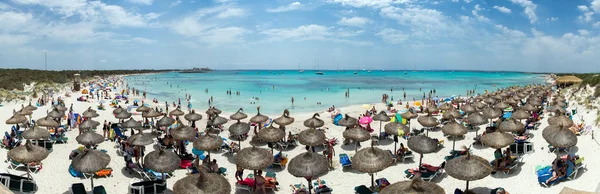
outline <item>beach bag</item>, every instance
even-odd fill
[[[109,139],[114,140],[116,135],[115,131],[113,131],[115,130],[111,128],[109,131]]]
[[[100,177],[104,177],[109,176],[111,175],[113,170],[109,168],[105,168],[107,169],[103,169],[95,173],[96,176]]]

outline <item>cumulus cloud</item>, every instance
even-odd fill
[[[154,0],[128,0],[129,2],[137,4],[148,5],[152,5],[153,1]]]
[[[363,27],[367,24],[371,22],[371,20],[367,18],[359,17],[350,17],[352,18],[342,17],[338,22],[338,24],[348,26],[359,27]]]
[[[305,6],[299,2],[294,2],[290,4],[289,5],[277,7],[278,8],[268,9],[265,11],[273,13],[285,12],[297,10],[301,9]]]
[[[480,4],[476,4],[473,10],[472,11],[473,16],[479,21],[483,22],[487,22],[491,20],[490,19],[484,16],[479,14],[479,12],[485,10],[478,5]]]
[[[265,30],[259,33],[267,35],[269,41],[282,41],[286,40],[295,41],[324,41],[342,43],[357,45],[361,46],[372,45],[372,42],[362,41],[356,41],[345,39],[340,39],[336,37],[340,34],[335,32],[335,27],[330,27],[319,25],[312,24],[310,25],[306,25],[300,26],[296,28],[277,28]]]
[[[493,6],[493,8],[501,12],[506,14],[510,14],[511,13],[511,9],[508,8],[503,6]]]
[[[537,7],[537,5],[530,0],[510,0],[511,2],[519,5],[524,8],[524,12],[528,17],[530,21],[530,23],[535,23],[537,20],[537,16],[535,12]]]
[[[408,39],[409,35],[407,34],[405,34],[398,30],[389,28],[386,28],[377,33],[376,35],[380,37],[385,42],[391,44],[398,44],[403,42]]]
[[[337,3],[346,6],[356,7],[360,8],[363,7],[380,8],[390,6],[396,4],[404,4],[412,2],[414,0],[327,0],[327,2],[333,3]]]

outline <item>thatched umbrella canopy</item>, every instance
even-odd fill
[[[192,111],[184,116],[184,120],[185,119],[191,122],[197,121],[202,119],[202,115],[199,114],[194,111],[196,110],[192,110]]]
[[[422,162],[423,154],[426,154],[436,152],[439,148],[437,143],[432,139],[426,136],[422,135],[416,135],[418,136],[413,136],[409,138],[407,142],[407,146],[413,151],[420,154],[419,167],[420,167]]]
[[[79,125],[79,129],[88,130],[97,128],[100,124],[98,121],[95,121],[91,119],[88,119],[84,121]]]
[[[481,137],[481,141],[483,145],[497,149],[498,149],[511,145],[515,140],[513,135],[511,134],[499,131],[494,131],[496,132],[483,134]]]
[[[439,110],[437,107],[433,106],[428,106],[426,109],[428,114],[429,112],[430,114],[436,112],[440,111]]]
[[[87,118],[94,118],[99,116],[99,114],[94,110],[93,110],[90,106],[87,110],[82,113],[82,117]]]
[[[142,117],[147,118],[153,118],[161,116],[161,113],[158,112],[153,109],[150,109],[150,110],[143,112],[142,113]]]
[[[89,174],[97,172],[105,168],[109,164],[111,159],[109,155],[99,150],[85,149],[84,152],[78,155],[72,159],[71,165],[74,170],[83,173],[87,173]],[[94,177],[90,178],[92,189],[93,187],[93,178]]]
[[[231,193],[231,186],[228,180],[223,176],[213,173],[208,173],[200,172],[200,173],[187,176],[179,180],[174,184],[173,189],[174,193],[181,194],[224,194]]]
[[[23,123],[27,121],[28,120],[25,116],[18,114],[16,114],[12,116],[4,123],[11,125]]]
[[[248,116],[247,114],[243,113],[243,109],[241,107],[237,112],[229,116],[231,117],[228,117],[232,120],[241,120],[247,118]]]
[[[413,119],[418,117],[418,114],[413,113],[409,111],[407,111],[403,113],[402,112],[401,117],[408,120]]]
[[[575,76],[571,75],[567,76],[563,76],[559,77],[554,81],[558,84],[572,84],[581,83],[583,80]]]
[[[423,181],[420,177],[420,175],[416,175],[412,180],[397,182],[387,186],[378,193],[383,194],[445,194],[444,189],[435,183],[426,181]]]
[[[547,142],[551,145],[556,148],[568,148],[572,147],[576,145],[578,141],[577,136],[570,130],[566,127],[560,126],[551,126],[553,125],[546,127],[542,133],[542,135]]]
[[[464,126],[461,124],[460,124],[453,120],[453,121],[450,122],[446,124],[442,127],[442,131],[445,135],[449,135],[454,137],[453,140],[453,145],[452,150],[456,149],[455,148],[455,137],[457,136],[461,136],[467,133],[468,131],[468,129]]]
[[[338,125],[348,127],[352,127],[358,124],[358,120],[356,118],[350,117],[350,116],[346,114],[343,118],[338,121]]]
[[[363,142],[371,139],[370,133],[363,129],[359,127],[353,127],[355,128],[348,129],[343,132],[343,137],[347,139],[349,139],[355,141],[355,146],[356,144],[355,151],[357,151],[358,145],[359,142]]]
[[[66,108],[66,107],[59,104],[60,105],[55,105],[54,104],[53,109],[55,109],[61,112],[64,112],[68,110],[68,108]]]
[[[482,109],[486,107],[487,106],[486,104],[481,102],[482,101],[477,101],[473,103],[473,107],[474,106],[478,109]]]
[[[321,116],[317,113],[314,113],[312,117],[304,121],[303,124],[305,127],[312,128],[318,128],[324,126],[324,121],[317,117]]]
[[[130,119],[126,121],[121,124],[121,127],[126,128],[137,129],[142,128],[142,124],[141,123],[137,121],[132,118],[130,118]]]
[[[449,110],[454,108],[451,104],[447,103],[443,103],[439,106],[437,107],[441,110]]]
[[[257,135],[260,139],[260,140],[271,143],[278,142],[284,139],[285,137],[285,131],[281,130],[283,129],[276,128],[272,125],[271,125],[268,127],[260,130]]]
[[[386,111],[380,111],[380,112],[372,117],[373,120],[376,121],[380,121],[387,122],[391,120],[391,118],[384,112]]]
[[[435,117],[431,116],[431,113],[427,113],[429,114],[425,116],[419,116],[417,120],[422,126],[427,127],[435,127],[440,124],[439,123],[437,119]],[[430,130],[427,130],[427,134],[428,136],[428,131]]]
[[[226,118],[222,117],[217,114],[215,115],[213,115],[211,120],[207,121],[207,124],[211,126],[217,126],[222,125],[226,123],[227,123],[228,120]]]
[[[181,160],[179,156],[175,152],[171,151],[165,151],[164,149],[160,149],[151,152],[146,155],[144,159],[144,167],[152,170],[156,172],[162,173],[162,180],[165,180],[165,173],[169,173],[174,171],[179,168]]]
[[[176,120],[170,117],[165,115],[166,116],[164,116],[156,122],[156,127],[160,128],[161,127],[168,127],[172,125],[176,122]]]
[[[243,169],[256,170],[260,170],[264,169],[268,167],[273,163],[274,159],[273,154],[269,151],[265,149],[253,147],[249,147],[241,150],[235,155],[235,161],[236,165]]]
[[[99,144],[103,142],[104,142],[104,137],[101,135],[94,132],[90,130],[83,133],[82,133],[76,137],[76,141],[80,144],[84,145],[85,146],[91,146]]]
[[[33,111],[37,110],[37,107],[36,106],[32,106],[31,101],[30,101],[28,106],[24,107],[26,109]]]
[[[535,106],[540,106],[542,102],[541,103],[541,99],[537,98],[533,97],[535,98],[529,98],[527,102],[532,105]]]
[[[35,139],[33,140],[42,139],[46,139],[50,137],[50,133],[46,129],[39,127],[36,126],[23,131],[22,136],[25,139]]]
[[[493,98],[490,97],[486,98],[482,101],[488,105],[491,105],[495,103],[497,101]]]
[[[282,115],[279,117],[273,120],[273,122],[280,126],[285,126],[293,123],[296,120],[292,117],[288,115],[290,114],[288,109],[285,109]]]
[[[311,129],[304,130],[299,133],[298,138],[299,143],[303,145],[310,146],[314,146],[321,145],[326,141],[326,137],[324,133],[314,128],[309,128]]]
[[[401,135],[410,133],[410,129],[409,126],[406,125],[398,122],[389,122],[391,123],[387,123],[384,128],[385,128],[385,133],[397,136]],[[397,143],[395,140],[394,142],[394,149],[395,151],[397,147]],[[399,132],[402,131],[402,133]]]
[[[458,104],[461,103],[465,103],[465,100],[461,97],[459,97],[455,99],[454,98],[453,102]]]
[[[520,107],[521,110],[530,111],[536,111],[537,109],[537,108],[530,104],[525,104],[524,106]]]
[[[352,164],[352,168],[364,173],[369,173],[371,176],[371,180],[372,188],[374,185],[374,180],[373,173],[381,171],[388,167],[393,163],[393,159],[392,155],[388,152],[384,150],[372,146],[367,148],[364,148],[357,152],[351,159]]]
[[[121,107],[119,107],[113,110],[113,114],[117,114],[121,112],[125,112],[124,111],[126,112],[127,110]]]
[[[194,129],[194,128],[187,126],[183,126],[181,127],[180,127],[173,129],[170,130],[170,133],[173,138],[174,139],[178,141],[193,141],[195,138],[197,133],[196,132]]]
[[[513,98],[510,98],[504,102],[508,103],[506,104],[514,105],[518,104],[518,101]]]
[[[516,111],[511,114],[511,118],[514,119],[520,120],[525,119],[527,119],[532,115],[530,114],[524,110],[520,109]]]
[[[478,113],[471,113],[467,118],[468,123],[474,126],[477,126],[482,125],[488,123],[488,122],[484,116],[482,114]]]
[[[178,108],[176,108],[176,109],[170,112],[169,115],[170,116],[176,116],[176,117],[185,115],[185,112],[182,111]]]
[[[30,140],[27,140],[24,146],[18,146],[8,151],[7,157],[17,162],[21,163],[25,163],[25,164],[33,162],[38,162],[44,160],[49,154],[48,150],[45,148],[35,145],[31,144]]]
[[[151,110],[151,108],[142,104],[142,106],[139,106],[137,109],[136,107],[136,112],[145,112]]]
[[[529,95],[525,93],[518,93],[517,96],[522,99],[527,97]]]
[[[248,123],[242,122],[239,121],[229,126],[229,131],[230,135],[235,136],[243,135],[249,132],[251,127],[250,126]]]
[[[549,118],[548,119],[548,123],[551,125],[560,125],[564,126],[569,127],[574,125],[574,123],[569,117],[562,115],[556,115]]]
[[[210,156],[210,151],[219,149],[222,145],[224,141],[223,140],[220,136],[214,135],[207,133],[204,135],[202,135],[197,138],[193,143],[193,147],[199,150],[203,150],[208,152],[208,156]]]
[[[64,116],[64,112],[61,112],[55,109],[54,109],[48,113],[48,117],[49,116],[53,118],[62,118]]]
[[[566,103],[565,102],[555,101],[551,103],[553,104],[551,105],[553,105],[561,107],[565,107],[566,105]]]
[[[60,126],[60,123],[56,122],[54,119],[49,116],[47,116],[42,118],[41,118],[36,121],[36,125],[43,127],[56,127]]]
[[[154,143],[154,137],[152,134],[148,133],[144,133],[140,130],[139,132],[127,138],[127,142],[132,145],[137,146],[143,146],[150,145]]]
[[[472,113],[477,111],[476,108],[469,104],[464,104],[466,105],[461,106],[460,110],[461,110],[466,113],[469,114],[467,113]]]
[[[261,114],[260,111],[260,107],[257,107],[257,114],[254,116],[250,118],[250,122],[258,123],[260,123],[258,124],[263,123],[270,119],[266,116]]]
[[[501,95],[494,95],[496,96],[492,96],[492,98],[499,101],[503,99],[504,97]]]
[[[322,155],[316,153],[310,152],[305,152],[291,159],[287,166],[288,172],[292,175],[298,177],[308,177],[309,193],[312,189],[311,179],[324,173],[329,169],[329,163],[326,157]]]
[[[450,109],[452,110],[449,110],[443,113],[442,118],[447,119],[452,119],[461,118],[462,116],[460,112],[455,109]]]
[[[206,111],[206,114],[210,116],[218,114],[220,114],[223,112],[215,107],[212,107],[210,108]]]
[[[32,110],[27,109],[23,108],[17,112],[19,113],[17,114],[24,115],[29,115],[33,114]]]
[[[498,127],[499,130],[503,132],[520,132],[524,130],[525,129],[525,125],[522,123],[516,120],[512,119],[508,120],[506,120],[501,122]]]
[[[496,108],[487,107],[482,110],[482,112],[484,117],[488,119],[493,119],[497,118],[502,115],[502,111],[501,110]]]
[[[467,181],[465,193],[468,189],[469,181],[478,180],[487,177],[493,170],[488,160],[485,159],[478,156],[474,156],[469,153],[465,156],[460,156],[449,161],[447,163],[445,168],[448,175],[457,179]]]
[[[494,105],[494,108],[500,109],[502,110],[509,107],[510,105],[502,101]]]
[[[120,119],[126,119],[131,118],[132,114],[127,112],[128,111],[122,111],[118,113],[116,113],[115,118]]]
[[[562,106],[554,105],[550,107],[548,111],[553,112],[555,112],[557,114],[562,114],[566,113],[566,109]]]

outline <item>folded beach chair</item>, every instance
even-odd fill
[[[74,183],[69,189],[70,193],[73,194],[87,194],[87,192],[83,183]]]
[[[356,194],[372,194],[377,193],[372,191],[369,188],[364,185],[359,185],[361,186],[356,186],[354,189]]]
[[[1,183],[6,186],[9,190],[27,194],[32,193],[36,193],[38,189],[36,182],[32,179],[25,177],[15,175],[6,173],[0,173],[0,183]]]
[[[346,154],[339,154],[339,161],[342,166],[343,167],[347,167],[352,165],[351,158]]]

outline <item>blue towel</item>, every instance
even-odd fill
[[[83,173],[75,171],[73,167],[71,166],[69,166],[69,173],[74,177],[83,177]]]

